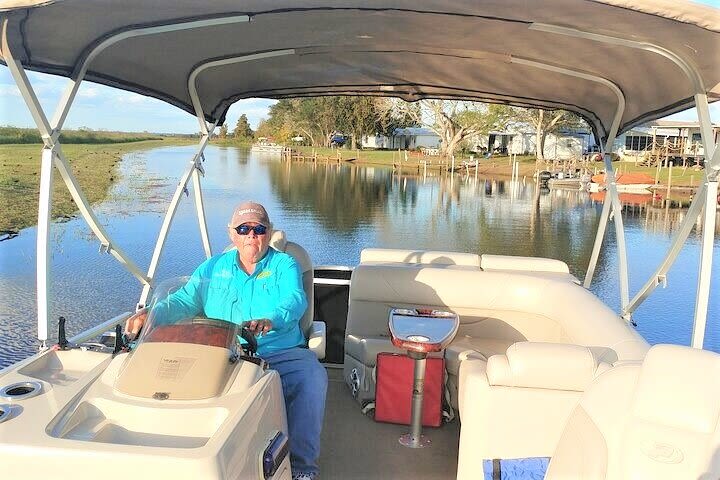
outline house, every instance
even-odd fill
[[[501,154],[535,154],[536,135],[534,131],[528,128],[512,130],[492,132],[486,135],[477,135],[469,140],[470,150],[479,153],[485,153],[489,151]],[[544,157],[548,159],[564,160],[579,158],[595,144],[592,134],[586,130],[577,129],[551,133],[546,136],[543,152]]]
[[[704,149],[702,143],[699,122],[658,120],[636,127],[618,136],[613,146],[613,151],[619,154],[622,160],[635,160],[639,158],[652,157],[665,158],[684,161],[689,159],[701,161],[704,156]],[[720,135],[720,124],[714,124],[712,128],[713,141],[717,142]]]
[[[410,150],[421,148],[438,148],[441,141],[440,136],[430,129],[421,127],[407,127],[396,129],[391,136],[377,134],[373,136],[363,136],[361,144],[363,148],[395,149]]]

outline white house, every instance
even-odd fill
[[[492,132],[488,135],[479,135],[472,138],[469,142],[471,151],[482,153],[490,152],[504,154],[535,154],[536,135],[534,131],[526,130],[517,131]],[[544,158],[550,159],[565,160],[575,158],[579,158],[595,143],[591,132],[580,130],[573,130],[547,134],[543,151]]]
[[[395,149],[411,150],[422,147],[431,148],[438,148],[441,140],[439,136],[433,131],[427,128],[418,127],[397,128],[391,136],[378,135],[370,136],[364,136],[361,144],[363,148],[372,148]]]

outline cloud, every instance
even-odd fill
[[[15,85],[0,85],[0,97],[21,97],[20,93],[18,89]]]
[[[99,88],[94,86],[81,85],[80,89],[78,90],[77,97],[79,98],[90,99],[99,97],[101,93]]]

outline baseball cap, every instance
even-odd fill
[[[272,225],[265,209],[261,204],[249,201],[239,204],[235,209],[228,227],[233,228],[248,222],[254,222],[262,225],[266,227],[271,227]]]

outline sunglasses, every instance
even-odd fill
[[[252,230],[257,236],[264,235],[267,231],[267,227],[259,224],[254,226],[250,226],[245,224],[241,224],[233,229],[240,235],[248,235]]]

